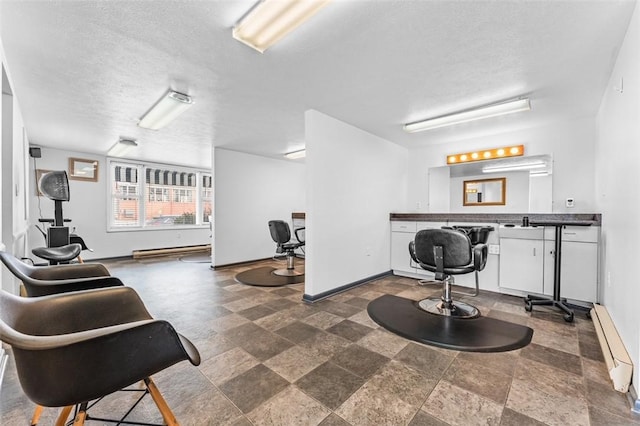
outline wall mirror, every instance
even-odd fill
[[[491,206],[506,205],[506,178],[502,177],[499,178],[468,180],[463,181],[463,206],[475,206],[482,205]]]
[[[551,154],[544,154],[531,156],[481,161],[450,166],[432,167],[428,169],[428,203],[430,212],[448,213],[488,212],[503,213],[548,213],[553,211],[552,204],[553,196],[553,160]],[[464,181],[475,181],[495,177],[505,177],[507,181],[505,205],[496,205],[488,209],[486,204],[479,204],[465,205],[465,192],[460,190]],[[505,166],[502,170],[491,173],[483,172],[484,166]],[[546,166],[529,169],[524,168],[525,164],[529,164],[541,162]]]

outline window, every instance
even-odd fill
[[[131,228],[156,229],[160,227],[177,227],[187,225],[205,225],[209,223],[212,212],[212,177],[210,173],[169,166],[124,163],[112,161],[110,165],[111,178],[110,182],[112,203],[110,225],[111,230]],[[145,180],[138,179],[138,176],[143,176]]]

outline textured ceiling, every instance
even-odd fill
[[[421,146],[532,127],[574,117],[595,114],[635,4],[634,0],[572,1],[485,1],[337,0],[262,55],[231,38],[231,27],[254,3],[244,0],[200,1],[0,1],[0,33],[13,85],[32,144],[103,154],[122,136],[138,138],[140,146],[131,156],[138,159],[206,167],[211,165],[211,146],[280,158],[283,153],[304,147],[304,112],[310,108],[320,111],[403,146]],[[515,97],[529,95],[533,111],[414,134],[405,134],[402,123]],[[193,95],[196,104],[166,128],[156,131],[137,128],[136,121],[169,87]]]

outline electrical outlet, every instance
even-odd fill
[[[573,208],[575,206],[575,202],[574,198],[567,198],[565,203],[567,208]]]
[[[488,250],[489,254],[494,254],[499,255],[500,253],[500,246],[497,244],[489,244],[488,246]]]

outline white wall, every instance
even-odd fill
[[[25,189],[28,185],[25,156],[25,152],[28,145],[21,112],[17,100],[12,91],[9,72],[2,52],[2,91],[1,128],[2,153],[1,157],[2,183],[1,189],[2,211],[1,241],[5,250],[19,257],[23,257],[26,253],[27,247],[27,223],[28,199]],[[13,293],[18,293],[19,283],[6,269],[2,267],[2,288]]]
[[[389,212],[406,210],[407,166],[407,150],[397,145],[316,111],[305,112],[305,126],[307,178],[307,188],[306,233],[307,237],[305,294],[313,296],[389,270],[390,266],[390,231]]]
[[[615,65],[597,117],[596,164],[595,163],[597,204],[603,215],[602,235],[603,243],[603,289],[602,300],[610,314],[635,364],[633,383],[638,390],[640,358],[640,289],[637,270],[634,265],[638,262],[640,234],[640,192],[637,187],[640,180],[640,168],[638,164],[640,152],[640,8],[636,3],[636,8]],[[622,78],[624,82],[623,92],[616,91]]]
[[[216,266],[272,257],[275,253],[275,244],[271,238],[267,221],[277,219],[286,221],[291,225],[291,213],[305,211],[305,165],[300,163],[263,157],[216,148],[214,152],[214,225],[213,258]]]
[[[94,252],[82,252],[82,258],[89,259],[131,256],[134,250],[209,244],[211,232],[208,227],[193,229],[107,232],[107,213],[109,206],[107,161],[105,156],[46,148],[42,148],[42,158],[36,160],[37,168],[47,170],[68,170],[69,157],[97,160],[99,165],[97,182],[70,180],[70,202],[63,202],[64,217],[72,219],[69,228],[75,227],[77,232]],[[42,236],[35,227],[38,217],[53,218],[54,202],[45,197],[37,197],[34,167],[33,160],[30,164],[31,183],[28,192],[31,199],[30,208],[29,247],[43,246],[45,242]]]
[[[553,171],[553,212],[592,213],[597,209],[593,190],[594,182],[595,117],[585,117],[570,121],[547,126],[464,140],[458,142],[410,149],[409,164],[409,180],[408,205],[411,211],[438,212],[429,209],[428,168],[446,166],[446,156],[453,153],[520,144],[525,145],[525,155],[534,155],[551,154],[554,162]],[[565,208],[565,198],[575,198],[575,208]]]

